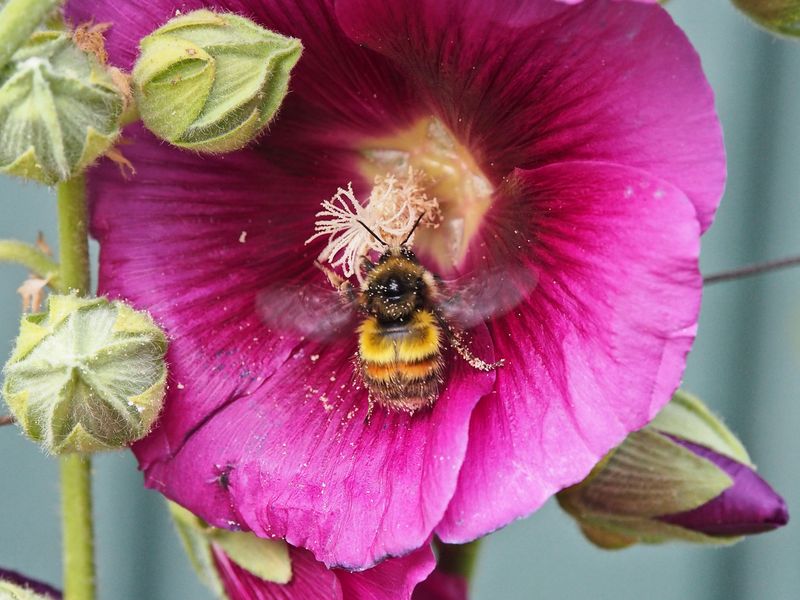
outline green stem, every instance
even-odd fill
[[[478,539],[466,544],[445,544],[437,540],[435,542],[438,554],[437,568],[443,572],[460,576],[462,577],[469,583],[473,577],[478,555],[481,539]]]
[[[60,3],[60,0],[9,0],[0,11],[0,69],[5,66],[15,51],[25,42],[44,19],[47,14]]]
[[[95,600],[95,581],[93,551],[93,536],[91,482],[91,462],[89,458],[76,454],[60,456],[60,466],[62,503],[62,534],[64,586],[64,600]]]
[[[0,262],[12,262],[20,264],[26,267],[34,273],[43,278],[49,279],[49,284],[56,290],[60,289],[59,265],[50,257],[41,250],[30,244],[14,240],[0,240]]]
[[[62,505],[62,518],[64,586],[64,600],[95,600],[95,570],[93,556],[93,532],[91,486],[91,462],[89,456],[65,455],[60,458]],[[82,175],[58,185],[58,221],[62,287],[82,295],[88,294],[90,284],[88,246],[88,217],[85,193],[85,180]]]
[[[85,197],[85,181],[84,176],[79,176],[58,185],[58,214],[59,244],[61,263],[61,283],[64,290],[74,291],[80,295],[86,295],[89,290],[88,220],[88,215]]]

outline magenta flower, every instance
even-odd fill
[[[404,557],[389,559],[370,569],[359,573],[353,573],[338,569],[329,569],[315,559],[311,553],[305,550],[291,547],[289,551],[292,564],[292,580],[286,585],[265,581],[232,561],[219,547],[211,546],[218,575],[230,600],[395,600],[416,597],[415,586],[428,575],[435,563],[429,545]]]
[[[130,69],[140,39],[176,13],[206,6],[238,12],[275,31],[302,39],[305,50],[289,84],[292,90],[268,135],[248,150],[217,158],[200,157],[163,146],[141,128],[128,129],[125,151],[138,173],[127,182],[108,164],[92,173],[93,231],[101,243],[100,290],[150,310],[170,334],[171,387],[158,429],[134,448],[148,483],[216,526],[248,528],[259,535],[284,537],[328,565],[360,569],[421,546],[433,532],[449,543],[474,539],[536,509],[554,492],[583,478],[603,454],[653,417],[677,387],[695,331],[702,284],[697,265],[700,233],[711,223],[724,184],[724,159],[720,128],[697,55],[664,10],[638,2],[595,0],[572,5],[552,0],[233,0],[209,2],[71,0],[73,21],[113,22],[107,46],[112,63]],[[306,247],[320,202],[351,182],[357,198],[368,198],[375,178],[391,175],[400,167],[419,171],[443,213],[440,227],[420,231],[413,247],[427,268],[441,275],[501,273],[534,275],[538,282],[509,313],[493,315],[467,332],[470,349],[485,361],[505,358],[505,368],[481,373],[452,353],[435,406],[412,415],[379,408],[366,424],[367,396],[354,371],[355,329],[320,343],[296,330],[265,325],[256,304],[263,290],[328,285],[313,263],[326,242],[321,237]]]

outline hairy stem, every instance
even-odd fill
[[[37,275],[45,279],[49,279],[49,285],[54,289],[59,290],[60,283],[59,266],[53,259],[35,246],[20,241],[12,240],[0,240],[0,262],[10,262],[19,264],[24,266]]]
[[[70,180],[59,184],[57,193],[58,197],[58,217],[59,245],[61,262],[60,273],[63,290],[73,291],[80,295],[86,295],[89,290],[88,219],[87,207],[85,197],[85,181],[84,176],[78,176]]]
[[[60,0],[9,0],[0,11],[0,69],[5,66],[13,54],[30,36],[51,10],[60,3]]]
[[[76,454],[71,454],[60,457],[63,552],[64,600],[95,600],[95,580],[93,550],[93,534],[91,486],[91,463],[89,458]]]
[[[13,424],[15,422],[15,418],[11,415],[2,415],[4,416],[0,416],[0,426],[4,426]]]
[[[446,544],[436,540],[435,544],[438,551],[438,555],[437,568],[443,572],[463,577],[468,583],[471,582],[476,564],[481,540],[479,539],[466,544]]]
[[[91,462],[89,456],[65,455],[60,458],[62,506],[62,539],[65,600],[95,600],[95,579],[91,484]],[[85,193],[85,180],[83,175],[58,185],[58,223],[61,266],[60,272],[62,288],[83,295],[88,294],[90,282],[88,248],[88,217]]]
[[[704,277],[704,284],[708,285],[720,282],[735,280],[786,268],[800,266],[800,256],[791,257],[759,263],[735,269],[714,274]]]

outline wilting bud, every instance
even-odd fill
[[[679,391],[650,425],[629,435],[623,443],[604,458],[583,482],[562,491],[557,496],[560,506],[577,520],[587,538],[598,546],[609,549],[626,547],[637,542],[650,543],[679,540],[713,544],[727,544],[738,540],[739,536],[772,530],[787,523],[788,515],[785,503],[764,480],[758,476],[744,448],[736,437],[694,397]]]
[[[169,503],[170,510],[179,533],[192,564],[202,581],[221,598],[229,598],[228,590],[237,588],[237,583],[229,577],[232,570],[242,570],[258,580],[286,585],[292,578],[292,567],[287,544],[281,540],[271,540],[260,538],[249,532],[231,531],[212,527],[189,511],[174,503]],[[235,594],[231,597],[252,597],[245,594]]]
[[[300,57],[302,47],[299,41],[263,29],[247,19],[231,14],[219,14],[206,10],[198,10],[173,19],[140,41],[141,52],[133,71],[134,90],[141,119],[148,128],[159,137],[179,147],[212,153],[228,152],[244,147],[261,132],[277,112],[287,92],[290,72]]]
[[[53,295],[49,299],[47,312],[24,316],[14,351],[5,368],[4,397],[16,419],[26,434],[51,453],[87,452],[124,447],[146,435],[160,411],[165,387],[166,369],[164,358],[167,342],[165,335],[146,313],[137,311],[118,301],[111,302],[104,298],[87,298]]]
[[[800,0],[733,0],[734,4],[746,14],[763,27],[774,32],[790,36],[800,36]]]
[[[16,572],[0,569],[0,599],[7,600],[61,600],[62,596],[61,592],[50,586],[45,584],[28,578]]]
[[[47,31],[35,33],[28,42],[16,51],[7,65],[0,70],[0,173],[6,173],[51,184],[74,177],[107,151],[119,135],[119,122],[123,107],[123,96],[95,56],[76,47],[70,35],[64,32]]]

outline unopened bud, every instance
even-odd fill
[[[30,579],[16,572],[3,569],[0,569],[0,599],[5,600],[61,600],[62,596],[61,592],[50,586],[41,582]]]
[[[562,508],[577,520],[583,532],[590,541],[603,548],[622,548],[638,542],[658,543],[670,540],[681,540],[712,544],[727,544],[738,540],[739,536],[767,531],[784,525],[789,519],[784,500],[758,475],[741,443],[698,399],[679,391],[651,424],[639,431],[631,433],[621,445],[609,453],[582,482],[559,493],[557,497]]]
[[[269,31],[242,17],[226,13],[218,14],[208,10],[198,10],[172,19],[140,42],[141,52],[133,71],[134,91],[140,116],[145,125],[159,137],[179,147],[210,153],[222,153],[242,148],[259,135],[277,112],[287,92],[290,72],[300,56],[302,47],[299,41]]]
[[[166,380],[165,354],[167,342],[165,335],[146,313],[137,311],[118,301],[111,302],[104,298],[82,298],[72,295],[51,295],[46,312],[24,316],[14,351],[4,369],[3,395],[13,414],[25,433],[51,453],[88,452],[124,447],[148,434],[161,408]]]
[[[736,6],[756,22],[765,28],[776,33],[796,37],[800,36],[800,0],[732,0]]]
[[[35,33],[26,44],[16,50],[8,64],[0,70],[0,172],[51,184],[68,179],[80,173],[110,148],[119,134],[119,122],[123,107],[123,96],[108,73],[94,55],[78,48],[69,34],[64,32],[45,31]]]

